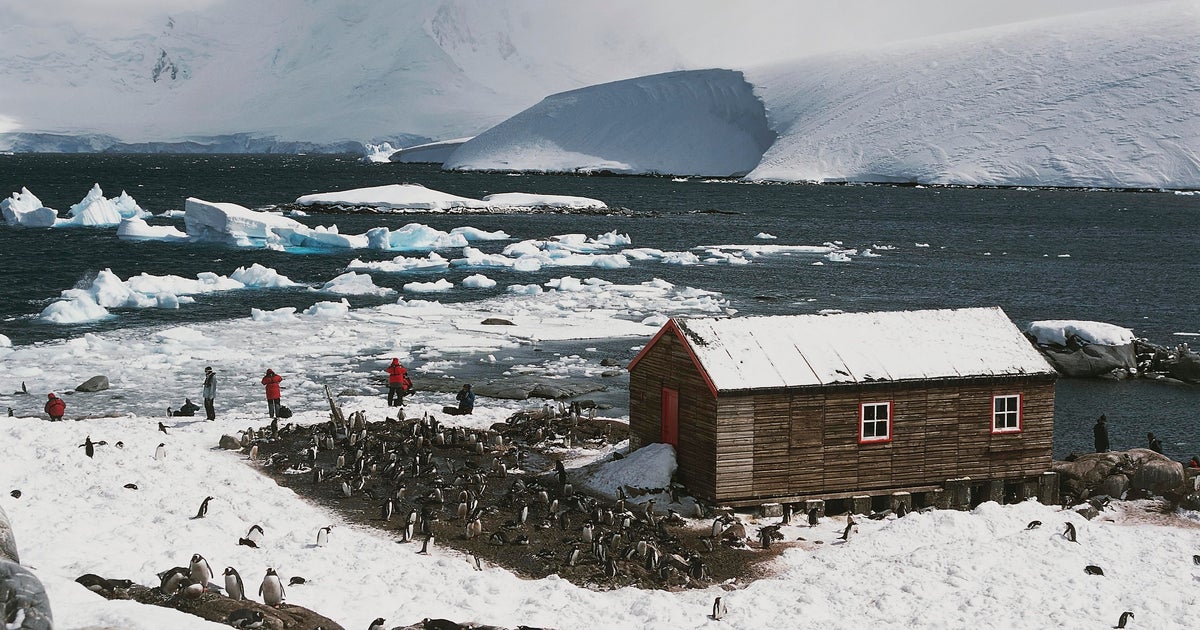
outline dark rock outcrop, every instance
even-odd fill
[[[200,617],[213,622],[224,624],[234,610],[245,609],[262,612],[263,618],[262,629],[277,630],[323,627],[327,630],[344,630],[343,626],[304,607],[284,604],[277,608],[249,600],[235,600],[220,594],[208,592],[191,599],[177,594],[163,595],[158,587],[149,587],[135,584],[127,589],[101,590],[96,592],[107,599],[129,599],[140,603],[171,608]]]
[[[1131,491],[1155,496],[1184,495],[1191,492],[1183,465],[1166,456],[1144,448],[1082,455],[1072,461],[1057,461],[1052,463],[1052,470],[1060,475],[1061,488],[1064,493],[1083,499],[1100,494],[1122,499]]]
[[[109,389],[110,384],[108,378],[103,375],[97,375],[87,380],[76,387],[74,391],[81,392],[96,392]]]
[[[50,602],[40,581],[30,570],[19,564],[19,558],[11,525],[5,512],[0,508],[0,627],[10,627],[22,630],[52,630],[53,624]],[[16,625],[18,618],[21,625]]]

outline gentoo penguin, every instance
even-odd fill
[[[214,498],[210,496],[206,496],[202,501],[199,507],[196,516],[193,518],[197,519],[204,518],[207,514],[209,507],[209,502]]]
[[[11,496],[18,499],[22,496],[22,492],[18,489],[15,489],[10,492],[10,496]]]
[[[808,511],[808,524],[811,528],[819,524],[819,509],[815,507]]]
[[[368,630],[385,630],[385,618],[377,618],[369,625]]]
[[[239,539],[238,544],[255,548],[259,547],[259,543],[264,535],[264,532],[261,526],[255,524],[250,527],[246,536]]]
[[[1077,542],[1076,530],[1073,524],[1068,521],[1065,525],[1064,537],[1068,540],[1072,542]]]
[[[127,489],[137,490],[138,486],[134,483],[128,483],[123,486],[123,487]]]
[[[1028,523],[1025,529],[1028,530],[1032,530],[1042,525],[1042,521],[1035,520]]]
[[[179,587],[189,579],[190,571],[188,567],[174,567],[159,574],[160,580],[160,592],[164,595],[171,595],[178,591]]]
[[[1089,575],[1096,575],[1103,576],[1104,574],[1103,569],[1096,565],[1087,565],[1085,568],[1085,573]]]
[[[214,574],[209,564],[205,558],[197,553],[192,556],[189,571],[190,580],[201,585],[202,589],[206,589]]]
[[[299,576],[293,576],[289,579],[288,586],[297,585],[302,585],[306,583],[306,578]]]
[[[167,434],[167,427],[161,422],[158,423],[158,428],[162,433]]]
[[[316,536],[316,546],[322,547],[327,545],[331,529],[332,526],[326,526],[319,529]]]
[[[226,593],[229,598],[235,600],[244,600],[244,585],[239,573],[232,567],[226,567],[223,573]]]
[[[895,513],[898,518],[903,518],[908,514],[909,510],[908,505],[904,501],[900,501],[897,506]]]
[[[725,602],[722,597],[716,597],[712,606],[711,619],[719,621],[727,614],[727,607]]]
[[[283,602],[285,595],[284,587],[279,577],[273,568],[268,568],[259,589],[259,594],[263,599],[264,603],[269,606],[277,607]]]
[[[86,436],[84,444],[79,445],[80,447],[85,448],[85,453],[88,458],[93,458],[95,450],[94,448],[95,444],[91,441],[90,436]]]
[[[847,516],[847,524],[840,538],[840,539],[844,541],[848,541],[850,537],[852,531],[856,523],[851,516]]]
[[[259,449],[257,443],[251,446],[248,456],[249,460],[255,461],[258,459],[258,455]]]
[[[425,538],[423,542],[421,550],[417,553],[427,555],[429,554],[434,543],[434,538],[433,534],[428,534]]]
[[[156,448],[154,455],[154,460],[161,460],[165,458],[165,443],[160,443]]]
[[[1126,628],[1127,621],[1135,617],[1134,613],[1130,611],[1124,611],[1120,616],[1117,626],[1114,627],[1117,629],[1122,629]]]
[[[225,623],[235,628],[241,628],[245,629],[256,628],[260,628],[264,622],[264,617],[261,611],[248,608],[240,608],[232,611],[228,616]]]

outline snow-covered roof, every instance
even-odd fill
[[[1042,374],[1054,374],[1053,369],[999,307],[761,317],[674,319],[667,326],[676,325],[715,391],[786,388],[847,383]]]

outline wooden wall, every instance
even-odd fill
[[[802,389],[743,395],[721,395],[716,406],[716,491],[688,486],[693,493],[719,502],[866,491],[940,484],[948,478],[967,476],[978,479],[1036,476],[1049,469],[1053,436],[1054,379],[1053,375],[907,383],[882,383]],[[892,441],[886,443],[858,444],[860,403],[892,401]],[[1022,393],[1022,433],[991,434],[992,396]],[[682,447],[684,397],[681,392],[681,470],[687,454]],[[702,421],[692,420],[708,435],[712,428]],[[631,374],[631,395],[640,388]],[[703,477],[697,472],[689,472],[689,478]],[[652,409],[657,423],[658,407]],[[648,442],[659,439],[645,435]]]
[[[716,401],[688,352],[673,332],[666,332],[641,356],[634,369],[630,371],[630,435],[632,449],[660,441],[661,429],[661,388],[668,387],[678,391],[678,437],[677,459],[679,466],[676,478],[698,496],[714,496],[718,471],[716,453]],[[754,441],[739,436],[749,451]]]

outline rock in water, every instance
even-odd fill
[[[96,392],[106,390],[109,388],[109,381],[107,377],[103,375],[97,375],[87,380],[75,388],[75,391],[80,392]]]

